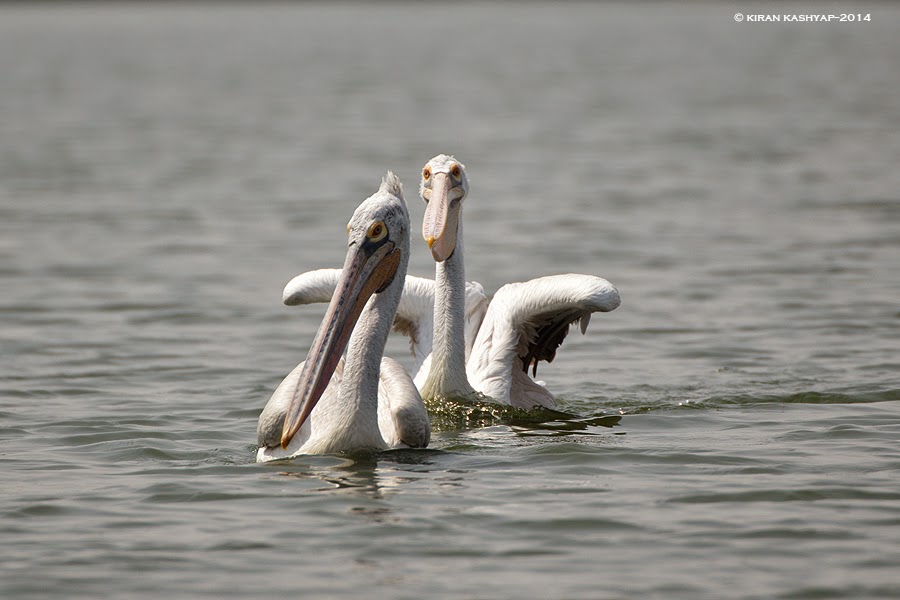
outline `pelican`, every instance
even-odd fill
[[[463,258],[462,209],[469,187],[464,165],[453,157],[441,154],[428,161],[422,171],[420,194],[426,205],[422,234],[436,262],[433,348],[427,375],[419,389],[424,400],[459,397],[471,397],[477,392],[497,402],[527,409],[538,407],[556,408],[555,395],[528,375],[529,367],[535,376],[539,361],[552,362],[571,325],[579,322],[582,333],[586,332],[592,313],[612,311],[620,305],[619,293],[607,280],[590,275],[568,274],[536,278],[526,282],[508,284],[500,288],[490,302],[467,358],[465,352],[465,275]]]
[[[409,218],[399,179],[389,171],[377,192],[358,207],[348,225],[349,241],[347,255],[324,318],[305,361],[296,367],[279,385],[261,413],[258,424],[258,462],[307,454],[318,454],[403,447],[426,447],[430,439],[429,419],[420,395],[411,378],[397,362],[383,356],[385,346],[401,297],[409,259]],[[341,356],[346,346],[346,360]]]
[[[530,367],[534,376],[540,361],[552,362],[571,325],[579,323],[582,334],[586,333],[592,312],[610,312],[620,305],[619,292],[606,279],[584,274],[565,274],[542,277],[501,287],[489,303],[480,284],[465,282],[462,224],[462,209],[469,187],[464,165],[453,157],[441,154],[431,159],[422,170],[420,194],[427,207],[423,221],[423,235],[436,262],[435,280],[407,276],[394,328],[409,336],[414,358],[415,383],[425,401],[453,398],[483,399],[528,409],[537,407],[556,408],[555,395],[527,374]],[[298,275],[289,282],[282,293],[285,304],[294,305],[326,301],[342,273],[337,269],[321,269]]]

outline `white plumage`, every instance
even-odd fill
[[[278,386],[260,416],[257,430],[259,447],[257,458],[259,462],[303,454],[316,454],[401,447],[426,447],[430,439],[429,419],[421,398],[410,377],[397,362],[382,357],[389,332],[400,301],[409,257],[409,219],[399,180],[389,172],[377,193],[362,203],[350,221],[348,254],[339,278],[322,283],[310,280],[310,296],[330,304],[306,360],[296,367]],[[340,356],[347,347],[346,359]]]
[[[556,407],[554,395],[527,374],[532,365],[535,373],[538,361],[552,361],[571,324],[580,321],[584,333],[592,313],[614,310],[620,303],[618,291],[607,281],[595,276],[574,274],[549,276],[503,286],[492,300],[468,355],[464,360],[465,372],[460,376],[460,350],[465,332],[460,325],[461,293],[465,286],[462,234],[462,207],[468,192],[468,182],[464,166],[452,156],[438,155],[423,167],[420,194],[427,205],[423,225],[423,235],[436,262],[435,331],[430,370],[424,385],[419,387],[424,399],[469,395],[474,390],[498,402],[523,408]]]
[[[567,274],[537,278],[526,282],[508,284],[502,287],[493,298],[473,345],[473,350],[467,362],[467,375],[474,388],[494,400],[522,408],[531,408],[535,406],[555,408],[555,398],[545,387],[535,382],[528,374],[529,366],[535,370],[539,361],[552,361],[571,324],[580,322],[582,334],[586,333],[591,313],[614,310],[619,305],[619,297],[615,288],[605,279],[588,275]]]

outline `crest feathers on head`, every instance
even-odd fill
[[[402,191],[402,184],[399,178],[392,171],[388,171],[382,180],[382,183],[379,191],[385,192],[401,199],[403,198]]]

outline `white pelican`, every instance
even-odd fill
[[[543,277],[502,286],[489,304],[480,284],[465,282],[461,211],[468,192],[468,183],[464,166],[451,156],[439,155],[429,161],[422,172],[420,194],[427,205],[423,226],[423,235],[436,261],[435,281],[407,276],[394,328],[409,335],[415,360],[415,384],[426,401],[444,398],[482,398],[521,408],[556,407],[554,395],[528,375],[529,366],[535,375],[538,361],[551,362],[573,323],[580,322],[582,334],[586,332],[592,313],[612,311],[621,303],[618,292],[607,280],[590,275],[568,274]],[[299,275],[288,283],[283,294],[285,304],[294,305],[326,301],[342,273],[337,269],[321,269]]]
[[[528,375],[529,366],[535,374],[540,360],[551,362],[573,323],[580,322],[582,334],[586,332],[591,313],[612,311],[621,304],[617,290],[605,279],[589,275],[567,274],[537,278],[523,283],[512,283],[501,287],[492,299],[466,360],[464,314],[466,286],[463,259],[461,215],[463,202],[469,190],[464,165],[451,156],[439,155],[430,160],[423,169],[419,192],[427,205],[423,225],[423,235],[436,262],[433,350],[428,374],[420,390],[425,401],[435,398],[471,397],[474,390],[495,401],[526,409],[537,407],[556,408],[555,396]]]
[[[410,377],[397,362],[382,357],[390,328],[399,304],[409,258],[409,218],[399,179],[389,171],[377,192],[358,207],[348,225],[349,247],[343,268],[324,318],[305,361],[296,367],[278,386],[260,416],[258,426],[258,462],[304,454],[317,454],[399,447],[426,447],[430,439],[429,419],[424,404]],[[347,346],[346,360],[341,356]]]

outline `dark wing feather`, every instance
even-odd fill
[[[571,325],[583,317],[585,311],[580,309],[571,309],[547,314],[534,316],[534,322],[543,324],[536,327],[534,336],[528,344],[526,353],[521,356],[523,371],[527,373],[529,368],[532,367],[532,375],[536,376],[538,362],[545,361],[549,363],[554,360],[557,349],[561,346],[567,335]]]

